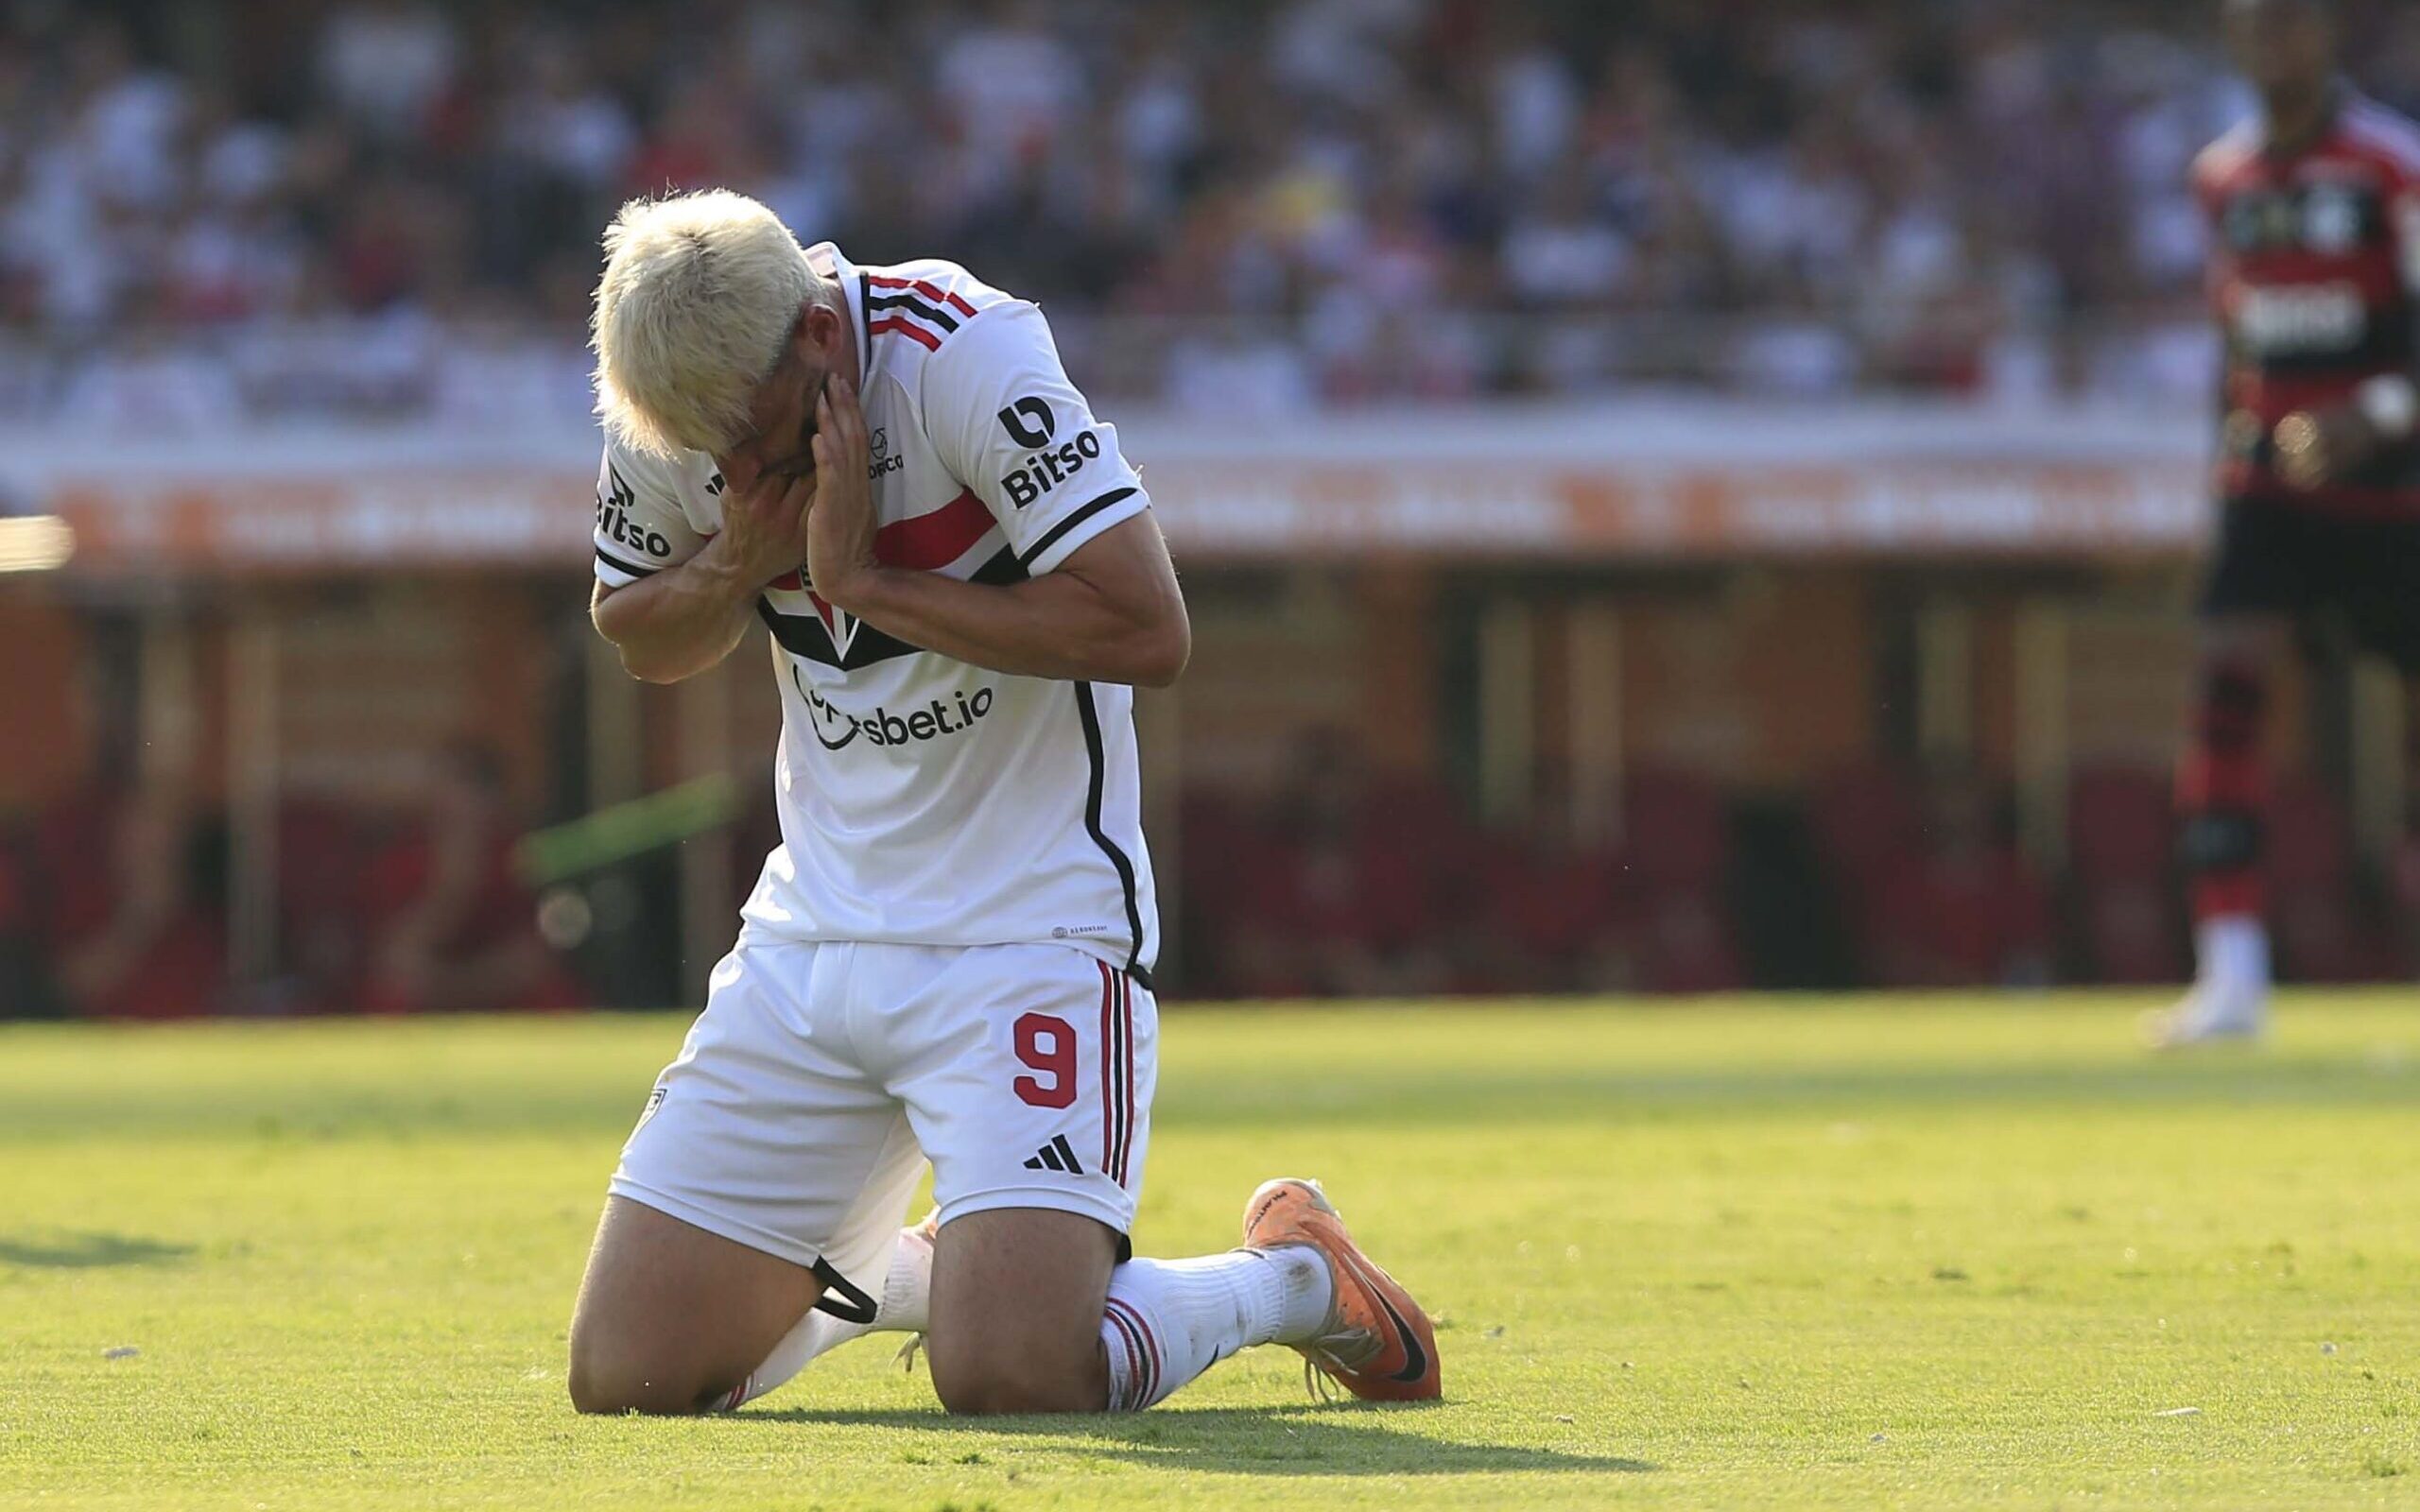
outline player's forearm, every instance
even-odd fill
[[[1190,632],[1182,600],[1172,590],[1139,603],[1123,602],[1075,573],[1063,571],[1007,587],[969,583],[928,573],[878,567],[853,579],[845,609],[890,635],[947,657],[1011,675],[1163,687],[1175,681],[1190,656]]]
[[[619,650],[626,669],[638,679],[653,682],[676,682],[711,668],[730,654],[746,630],[762,588],[717,551],[718,541],[683,564],[597,596],[592,615],[599,633]]]

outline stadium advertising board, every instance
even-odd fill
[[[1635,558],[1751,555],[2184,555],[2206,526],[2201,455],[2191,428],[2095,423],[2083,417],[1865,405],[1806,411],[1746,410],[1710,403],[1413,415],[1380,413],[1243,436],[1193,420],[1141,418],[1130,427],[1158,511],[1181,552],[1210,559],[1328,559],[1370,554]],[[84,571],[372,571],[393,568],[574,566],[586,560],[594,439],[581,433],[470,456],[440,436],[326,433],[164,449],[157,462],[60,449],[41,474],[15,479],[17,495],[73,523]]]

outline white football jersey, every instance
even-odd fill
[[[1138,763],[1128,686],[1006,676],[906,644],[821,602],[801,570],[771,584],[758,605],[772,636],[785,718],[775,771],[782,834],[742,915],[752,926],[782,938],[965,946],[1051,941],[1077,946],[1149,980],[1158,943],[1153,880],[1141,831]],[[1052,571],[1087,541],[1148,507],[1138,475],[1066,375],[1042,312],[939,260],[861,269],[826,243],[807,254],[843,288],[857,335],[880,561],[988,584],[1008,584]],[[705,453],[664,460],[608,443],[598,484],[595,542],[597,579],[616,588],[684,561],[721,528],[722,477]]]

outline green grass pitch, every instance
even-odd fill
[[[675,1018],[0,1031],[0,1505],[15,1508],[1109,1508],[2376,1506],[2420,1503],[2420,1007],[2409,994],[2290,999],[2269,1049],[2155,1062],[2132,1048],[2134,1002],[2104,998],[1169,1012],[1140,1246],[1160,1255],[1225,1247],[1246,1192],[1266,1174],[1321,1175],[1369,1246],[1441,1314],[1447,1401],[1407,1411],[1310,1401],[1290,1352],[1254,1350],[1153,1413],[1118,1419],[946,1420],[882,1338],[854,1346],[740,1415],[701,1420],[579,1419],[563,1400],[563,1322],[613,1154],[683,1027]]]

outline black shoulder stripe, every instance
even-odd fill
[[[626,560],[599,547],[596,552],[596,558],[600,563],[631,576],[641,578],[652,576],[662,569],[638,565]]]
[[[1049,530],[1028,551],[1021,555],[1020,562],[1028,568],[1067,534],[1096,515],[1137,492],[1134,487],[1125,487],[1108,492],[1078,507]]]
[[[870,297],[868,302],[870,309],[897,309],[915,316],[948,332],[955,332],[959,327],[959,319],[944,310],[937,307],[912,293],[903,292]]]
[[[1028,580],[1029,574],[1012,549],[1005,547],[976,570],[967,580],[976,583],[990,586],[1006,586]]]

